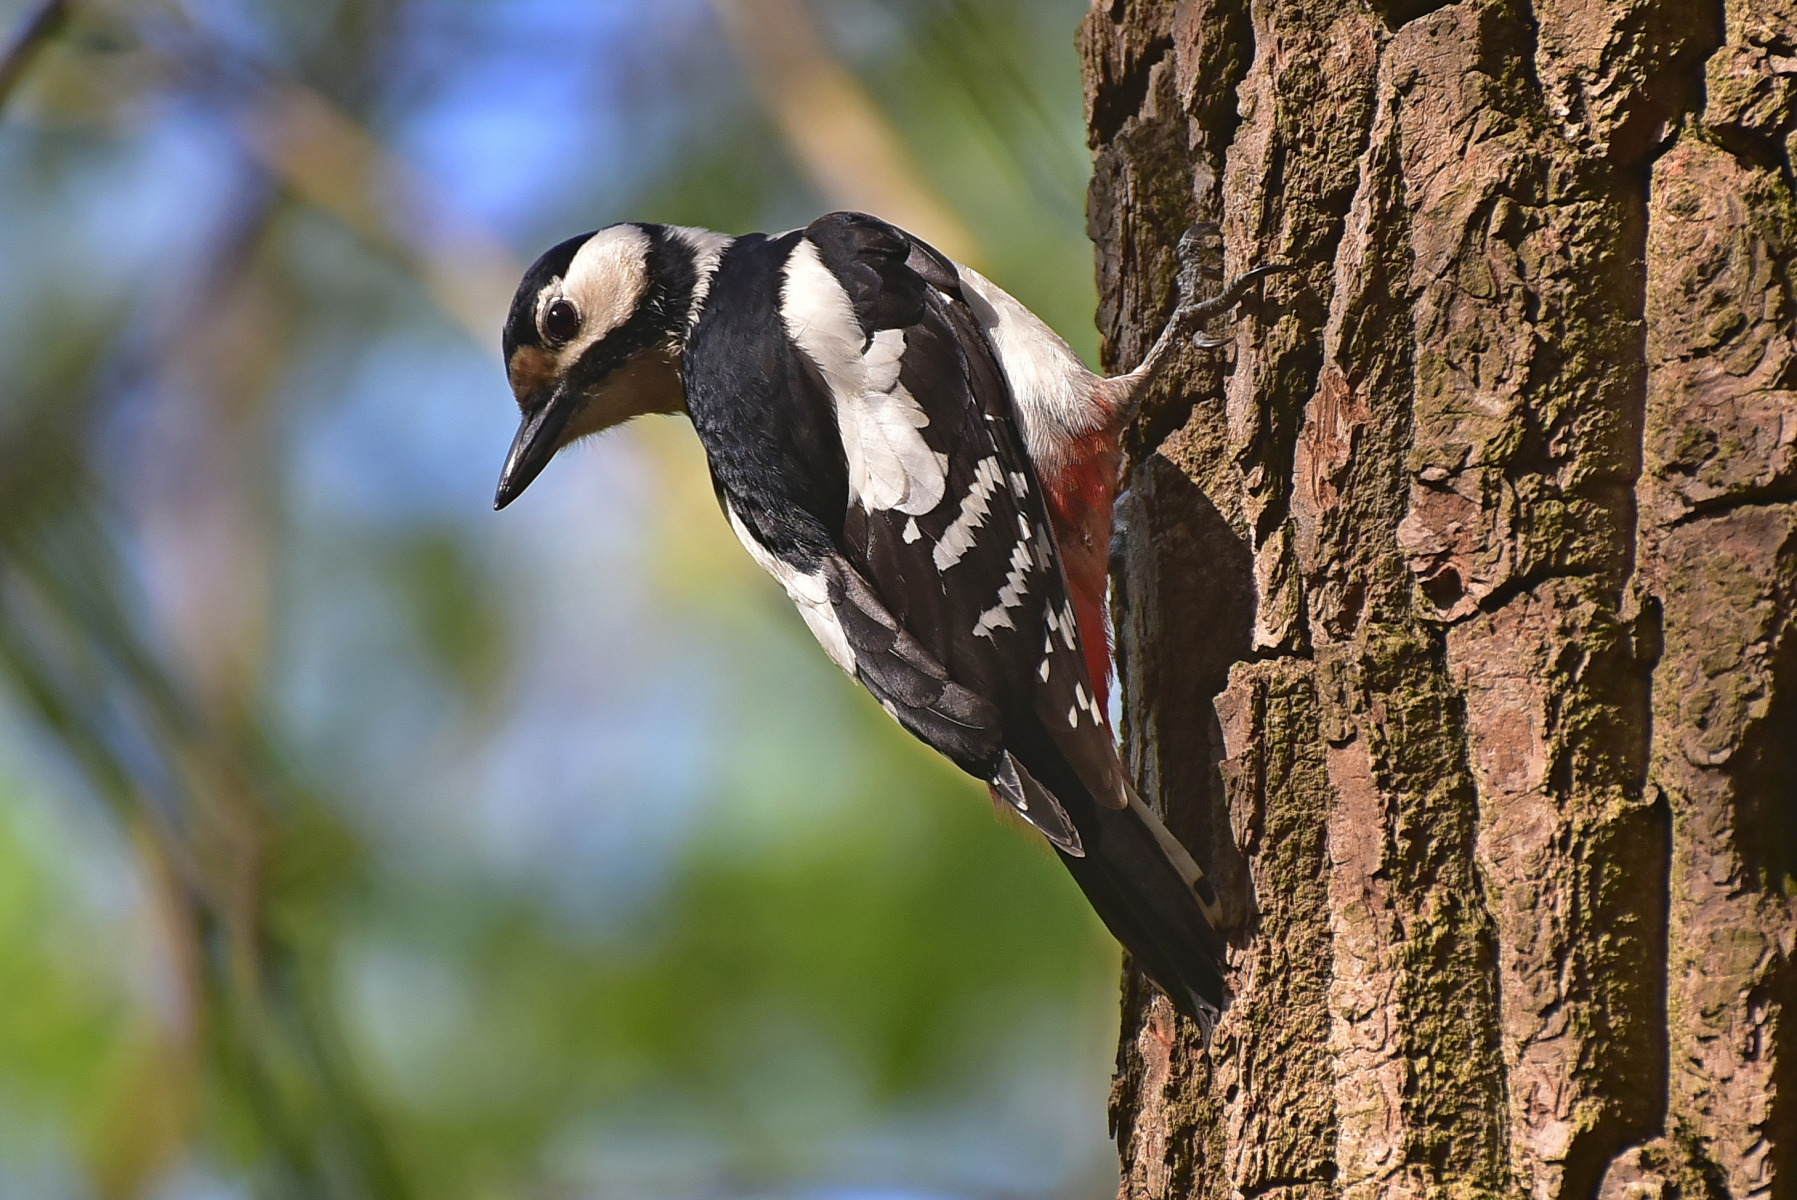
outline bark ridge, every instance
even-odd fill
[[[1129,982],[1112,1110],[1127,1197],[1527,1196],[1541,1199],[1797,1198],[1797,313],[1791,272],[1797,226],[1797,5],[1790,0],[1106,0],[1079,29],[1095,170],[1090,201],[1107,369],[1138,360],[1173,304],[1178,234],[1197,219],[1221,223],[1230,273],[1279,257],[1303,268],[1266,282],[1223,363],[1194,356],[1165,382],[1136,432],[1116,549],[1116,618],[1130,768],[1229,895],[1235,1001],[1207,1050],[1140,981]]]

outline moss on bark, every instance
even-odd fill
[[[1797,228],[1797,10],[1783,0],[1508,0],[1342,4],[1327,0],[1119,0],[1095,6],[1080,30],[1096,167],[1088,218],[1098,248],[1106,365],[1135,362],[1172,306],[1177,238],[1195,220],[1219,222],[1231,272],[1277,256],[1300,264],[1245,307],[1228,356],[1190,356],[1151,402],[1134,444],[1120,531],[1116,610],[1129,756],[1145,787],[1229,893],[1235,1000],[1208,1049],[1138,980],[1128,987],[1114,1108],[1127,1196],[1438,1195],[1797,1197],[1797,915],[1797,311],[1790,274]]]

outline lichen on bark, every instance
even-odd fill
[[[1797,8],[1783,0],[1421,0],[1118,0],[1095,5],[1080,29],[1095,166],[1088,221],[1098,249],[1105,365],[1127,367],[1141,355],[1173,303],[1175,242],[1191,221],[1219,222],[1231,272],[1276,257],[1298,264],[1245,306],[1227,359],[1190,355],[1150,404],[1134,440],[1117,546],[1116,619],[1129,763],[1226,892],[1235,998],[1209,1048],[1137,979],[1129,985],[1113,1108],[1127,1197],[1267,1196],[1797,1197],[1797,915],[1797,308],[1791,270],[1797,234]]]

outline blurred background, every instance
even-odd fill
[[[1081,215],[1087,174],[1073,33],[1084,0],[110,0],[0,3],[0,499],[0,1198],[471,1197],[1086,1197],[1115,1188],[1104,1110],[1115,1027],[1116,951],[1050,854],[994,818],[982,790],[909,740],[833,667],[723,526],[685,422],[653,418],[565,456],[504,515],[489,506],[515,419],[497,352],[499,321],[523,263],[568,234],[633,217],[741,231],[793,227],[832,207],[871,207],[982,267],[1092,355],[1092,262]]]

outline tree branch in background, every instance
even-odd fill
[[[294,200],[318,207],[419,278],[430,297],[483,344],[494,339],[519,269],[499,244],[451,213],[353,119],[286,75],[254,62],[158,7],[121,20],[84,8],[77,19],[101,22],[174,65],[175,88],[218,106],[253,164],[234,219],[219,221],[191,305],[154,313],[145,338],[126,320],[98,322],[73,362],[92,364],[75,379],[45,371],[14,387],[0,492],[30,501],[0,508],[0,679],[62,746],[130,833],[161,914],[180,992],[148,1056],[157,1084],[129,1092],[96,1140],[94,1171],[109,1196],[143,1191],[186,1145],[200,1116],[189,1081],[200,1078],[246,1119],[271,1195],[317,1195],[343,1184],[353,1195],[405,1200],[416,1193],[397,1164],[384,1114],[356,1075],[333,1009],[318,1001],[332,978],[326,946],[279,924],[280,905],[322,914],[355,877],[356,840],[284,763],[292,756],[257,706],[269,584],[265,407],[289,328],[259,249],[272,216]],[[173,623],[136,620],[135,570],[121,556],[111,490],[98,479],[90,459],[95,423],[150,373],[174,382],[153,392],[172,398],[186,436],[166,466],[181,473],[179,493],[132,513],[145,565],[161,560],[208,591],[184,638]],[[39,5],[0,60],[1,100],[73,14],[66,0]],[[293,864],[326,844],[332,873],[308,882]],[[228,578],[204,560],[228,560]]]
[[[499,239],[443,201],[443,193],[389,152],[356,118],[289,73],[237,49],[174,6],[158,6],[146,12],[115,16],[84,9],[83,18],[102,22],[112,32],[159,56],[184,78],[185,90],[214,104],[253,162],[301,201],[337,219],[353,233],[415,277],[438,307],[481,346],[493,344],[524,266]]]
[[[480,345],[494,344],[523,267],[497,239],[433,198],[438,192],[386,151],[360,124],[315,91],[293,80],[266,73],[261,91],[232,118],[250,155],[306,202],[340,220],[359,236],[394,256],[414,272],[434,301]],[[408,214],[404,225],[390,219],[389,211]]]
[[[0,106],[4,106],[12,92],[46,44],[61,30],[69,15],[69,0],[44,0],[31,13],[18,32],[0,53]]]
[[[767,112],[771,115],[796,158],[832,206],[870,211],[919,235],[953,258],[977,264],[981,256],[973,233],[923,179],[896,132],[860,84],[834,56],[801,0],[713,0],[713,5]]]
[[[356,120],[309,87],[263,63],[250,62],[173,9],[158,8],[155,17],[115,19],[90,11],[84,13],[166,57],[196,80],[195,92],[218,91],[222,79],[235,81],[226,98],[230,122],[254,160],[303,201],[332,216],[415,275],[437,305],[481,345],[492,343],[524,267],[497,238],[445,206],[437,190],[386,151]],[[74,14],[70,0],[43,0],[0,54],[0,107],[46,47]]]

